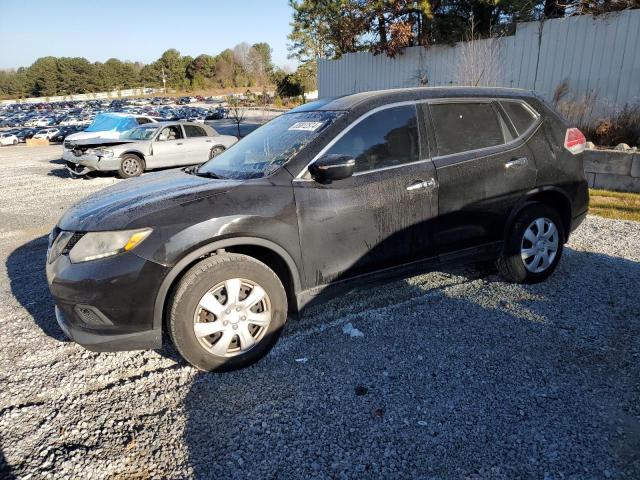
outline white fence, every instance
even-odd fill
[[[120,90],[115,90],[108,92],[101,92],[81,94],[65,95],[42,97],[37,97],[15,100],[6,100],[0,101],[0,104],[29,103],[58,102],[76,100],[90,100],[113,99],[138,96],[154,94],[162,91],[162,89],[140,87],[136,88]]]
[[[594,112],[620,108],[628,103],[640,103],[640,10],[627,10],[619,13],[597,16],[581,16],[518,24],[514,36],[478,41],[496,55],[498,60],[488,64],[499,65],[491,77],[493,85],[536,90],[550,100],[558,87],[566,81],[570,98],[577,100],[588,98],[596,104]],[[383,55],[373,55],[365,52],[348,54],[337,60],[320,60],[318,67],[319,98],[344,95],[363,91],[416,86],[438,86],[461,85],[459,70],[469,44],[459,43],[453,46],[413,47],[406,49],[404,54],[393,59]]]

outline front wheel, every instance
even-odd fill
[[[190,364],[204,371],[228,371],[245,367],[257,361],[269,352],[279,337],[286,321],[287,311],[287,301],[284,288],[277,275],[266,265],[251,257],[243,255],[223,253],[206,258],[190,269],[178,284],[172,298],[168,324],[170,335],[177,350]]]
[[[145,168],[144,161],[136,155],[129,154],[123,156],[118,173],[121,178],[129,178],[138,176],[142,174]]]
[[[564,239],[564,228],[559,213],[554,209],[544,204],[535,202],[525,207],[519,214],[507,235],[503,252],[497,260],[497,267],[501,275],[506,279],[515,283],[525,283],[529,284],[541,282],[551,275],[557,266],[562,254]]]

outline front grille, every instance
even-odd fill
[[[69,240],[64,248],[62,252],[62,254],[68,254],[70,251],[84,235],[84,232],[75,232]]]

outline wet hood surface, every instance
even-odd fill
[[[160,210],[223,193],[243,182],[235,180],[218,180],[188,174],[181,170],[172,170],[164,172],[152,173],[139,178],[126,180],[88,196],[67,210],[58,223],[60,229],[74,231],[94,231],[117,230],[128,228],[136,221]]]

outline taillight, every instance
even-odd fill
[[[565,138],[564,145],[567,150],[573,154],[577,154],[581,153],[585,150],[586,146],[586,139],[583,133],[577,128],[569,128],[566,133]]]

